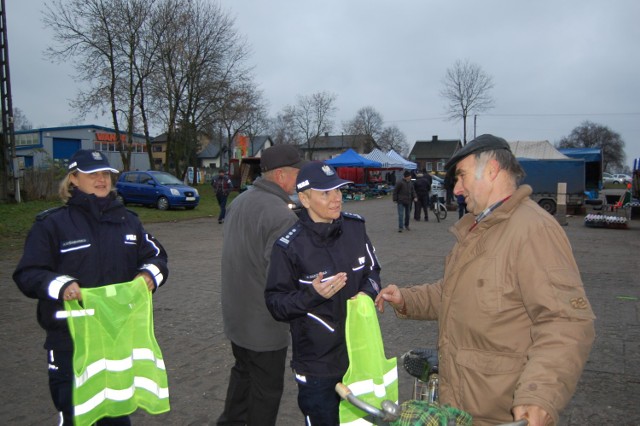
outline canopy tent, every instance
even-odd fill
[[[558,150],[559,152],[571,158],[583,159],[587,162],[602,162],[602,150],[599,148],[563,148]]]
[[[405,167],[398,159],[393,159],[379,149],[376,148],[367,154],[363,154],[362,156],[370,160],[376,161],[382,164],[381,168],[388,169],[401,169]]]
[[[547,140],[541,141],[516,141],[508,142],[509,146],[515,157],[519,158],[540,159],[567,159],[568,157],[559,151]]]
[[[358,154],[351,148],[346,151],[338,156],[328,160],[325,160],[324,162],[334,167],[353,167],[376,168],[380,168],[383,166],[380,162],[371,160],[364,157]]]
[[[404,169],[412,170],[416,170],[417,168],[417,164],[413,162],[406,160],[392,149],[387,154],[389,157],[400,162],[403,166]]]

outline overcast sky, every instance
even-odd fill
[[[458,60],[467,60],[480,66],[494,81],[494,108],[478,116],[476,134],[491,133],[511,141],[548,140],[554,144],[586,120],[605,126],[620,134],[626,145],[627,164],[640,155],[640,59],[638,44],[640,37],[640,0],[540,0],[534,1],[498,0],[322,0],[221,0],[222,7],[235,19],[237,31],[245,37],[252,51],[250,62],[255,68],[255,78],[270,106],[273,117],[286,105],[295,104],[297,96],[326,91],[337,95],[334,135],[340,133],[343,122],[354,117],[358,109],[369,105],[383,115],[385,125],[396,124],[405,135],[410,146],[417,140],[462,138],[462,124],[444,120],[445,100],[440,96],[446,71]],[[78,123],[67,102],[74,97],[77,89],[70,66],[49,63],[42,55],[51,39],[41,20],[44,0],[8,0],[6,6],[13,100],[14,107],[20,108],[35,127],[80,124],[111,125],[106,117],[92,118]],[[469,140],[474,136],[472,117],[468,129]]]

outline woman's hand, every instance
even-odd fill
[[[322,281],[323,277],[323,273],[319,273],[317,277],[313,280],[312,284],[317,293],[327,299],[331,298],[335,294],[346,285],[347,278],[347,274],[341,271],[331,278],[323,282]]]
[[[66,301],[74,300],[78,300],[81,301],[82,297],[79,284],[75,281],[65,288],[63,295],[63,299]]]
[[[133,279],[137,279],[139,277],[143,277],[148,288],[151,292],[155,290],[155,283],[151,276],[148,272],[141,272]]]

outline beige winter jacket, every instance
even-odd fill
[[[593,313],[585,293],[569,241],[556,220],[529,198],[532,189],[524,184],[503,204],[470,231],[474,216],[468,214],[451,228],[458,241],[446,259],[444,278],[436,283],[401,289],[406,303],[406,318],[439,320],[439,362],[441,403],[448,403],[472,414],[475,425],[487,425],[512,421],[511,410],[514,406],[528,404],[538,405],[547,411],[557,424],[560,409],[564,408],[573,394],[594,340]]]

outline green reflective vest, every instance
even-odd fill
[[[382,338],[376,311],[373,301],[369,296],[359,295],[354,299],[347,300],[347,317],[345,333],[349,359],[349,367],[343,378],[343,383],[348,386],[353,394],[368,403],[379,408],[382,401],[386,399],[398,403],[398,383],[397,362],[396,357],[386,360]],[[341,425],[366,425],[371,424],[364,420],[366,413],[355,407],[347,401],[341,401],[339,412]]]
[[[65,302],[65,308],[74,345],[73,368],[75,376],[73,390],[74,420],[77,425],[90,425],[104,417],[116,417],[130,414],[140,407],[153,415],[169,411],[168,379],[162,355],[153,332],[153,313],[151,295],[143,278],[139,278],[134,281],[95,288],[82,288],[82,307],[77,300]]]

